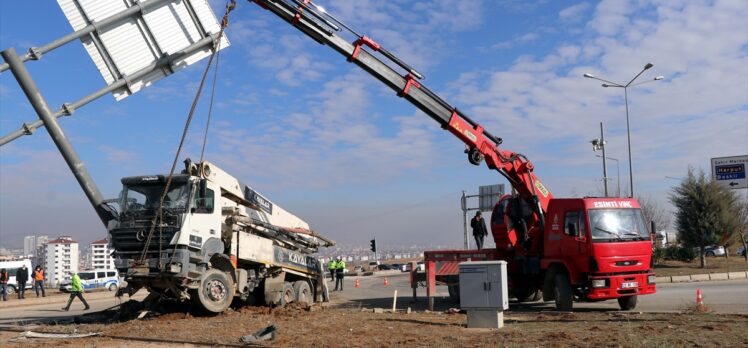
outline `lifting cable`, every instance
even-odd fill
[[[236,6],[235,0],[230,0],[226,5],[226,9],[221,22],[221,27],[217,38],[214,42],[214,48],[204,71],[195,96],[193,100],[173,162],[171,168],[167,181],[161,196],[156,216],[152,219],[150,227],[139,262],[141,265],[145,262],[157,222],[159,226],[159,264],[161,259],[162,233],[163,204],[170,187],[173,177],[174,171],[191,123],[192,119],[209,71],[214,59],[218,54],[220,48],[220,44],[225,28],[228,27],[228,18],[229,14]],[[212,110],[213,94],[211,98],[208,122],[210,121],[210,115]],[[214,93],[215,87],[216,76],[214,75],[212,92]],[[204,152],[205,142],[207,139],[207,125],[203,147]],[[217,64],[219,60],[216,60],[215,74],[217,74],[218,68]]]

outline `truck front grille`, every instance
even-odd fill
[[[151,219],[135,219],[121,222],[120,227],[114,229],[110,231],[111,237],[111,243],[118,258],[126,257],[127,255],[136,254],[140,255],[143,251],[150,231]],[[147,252],[148,255],[158,255],[158,251],[167,247],[174,236],[179,230],[178,218],[174,216],[169,217],[165,215],[163,223],[167,226],[155,227]]]

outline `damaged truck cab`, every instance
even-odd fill
[[[311,302],[322,293],[321,268],[318,260],[310,255],[320,246],[328,246],[333,244],[312,231],[306,222],[283,209],[216,166],[206,161],[196,164],[186,160],[184,172],[170,177],[162,175],[128,177],[122,179],[123,189],[119,200],[120,212],[119,219],[109,230],[111,245],[115,251],[115,264],[129,285],[121,291],[132,294],[141,288],[147,288],[151,293],[178,300],[190,299],[204,311],[214,313],[225,311],[236,296],[249,303],[283,304],[296,301]]]

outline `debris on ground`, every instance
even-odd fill
[[[87,337],[97,336],[101,333],[45,333],[29,331],[25,331],[20,335],[27,338],[34,338],[57,339],[83,338]]]
[[[251,343],[270,340],[274,340],[276,336],[277,331],[276,326],[272,324],[268,326],[249,335],[243,336],[241,337],[240,341],[244,343]]]

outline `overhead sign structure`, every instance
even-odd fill
[[[726,188],[733,189],[748,188],[748,179],[746,175],[746,170],[748,166],[748,155],[741,156],[738,156],[711,158],[712,176],[715,181]]]
[[[143,9],[141,15],[132,17],[101,28],[81,38],[82,43],[108,85],[154,64],[161,58],[181,51],[201,40],[220,33],[220,25],[206,0],[173,0],[151,8]],[[133,6],[140,6],[138,1],[106,0],[56,0],[75,31],[124,11]],[[112,94],[117,100],[121,100],[160,79],[176,71],[184,68],[210,55],[211,51],[209,46],[182,57],[165,68],[157,69],[139,78],[129,81],[125,87],[114,90]],[[229,43],[224,34],[219,44],[220,50],[228,47]],[[153,0],[139,1],[144,5]]]
[[[497,184],[495,185],[479,186],[479,210],[484,211],[489,211],[493,210],[494,205],[498,202],[500,198],[504,193],[504,184]]]

